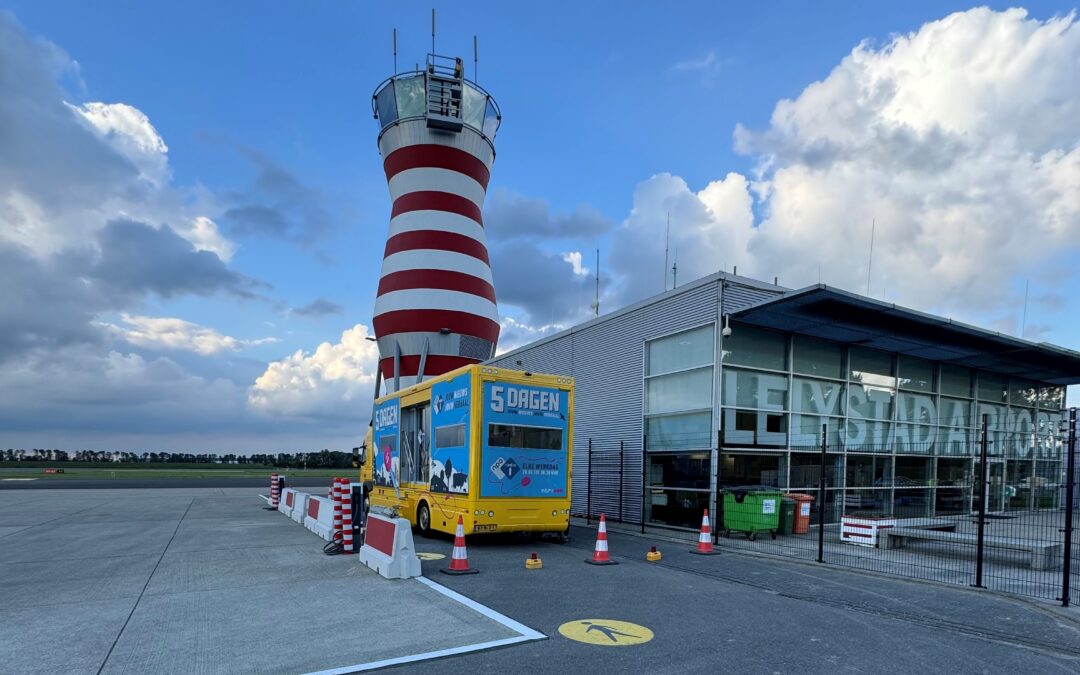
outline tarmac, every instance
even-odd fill
[[[456,578],[439,573],[448,559],[423,561],[423,580],[387,581],[358,565],[354,556],[324,556],[320,539],[279,513],[263,510],[257,489],[0,491],[0,671],[24,673],[344,673],[381,665],[408,672],[481,673],[653,672],[680,673],[730,670],[755,673],[916,672],[983,673],[1080,672],[1080,617],[1076,610],[985,591],[864,574],[833,567],[729,552],[707,558],[689,554],[692,543],[612,531],[608,543],[618,565],[597,567],[584,562],[592,553],[596,530],[575,526],[567,546],[517,537],[469,537],[469,561],[480,573]],[[633,622],[624,632],[652,638],[632,646],[617,634],[586,643],[567,638],[566,626],[615,626],[614,621]],[[450,556],[452,539],[417,539],[417,550]],[[660,563],[645,562],[645,552],[655,543],[664,555]],[[526,571],[523,560],[537,551],[544,568]],[[440,661],[397,662],[443,656]]]
[[[255,489],[203,489],[168,490],[12,491],[0,495],[0,671],[15,673],[298,673],[328,670],[521,637],[514,629],[417,580],[389,581],[357,565],[355,556],[325,556],[320,539],[279,513],[263,510]]]

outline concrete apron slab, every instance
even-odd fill
[[[145,594],[105,665],[103,672],[206,673],[258,672],[263,673],[347,673],[537,639],[544,636],[454,594],[416,580],[386,580],[363,568],[345,577],[173,593]]]

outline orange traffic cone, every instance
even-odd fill
[[[705,509],[698,541],[696,549],[690,551],[690,553],[701,555],[718,555],[719,551],[714,550],[711,535],[711,530],[708,509]]]
[[[449,568],[439,569],[443,573],[453,575],[477,574],[479,570],[470,567],[466,548],[463,521],[463,517],[459,515],[456,529],[454,545]]]
[[[597,538],[593,557],[584,562],[595,565],[613,565],[618,563],[610,558],[608,546],[605,514],[601,514],[599,522]]]

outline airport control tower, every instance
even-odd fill
[[[393,205],[374,312],[373,324],[380,352],[380,369],[386,393],[396,391],[429,377],[493,357],[500,327],[481,211],[495,154],[493,142],[502,117],[493,98],[475,83],[465,79],[462,59],[429,54],[423,69],[396,75],[381,83],[373,95],[373,111],[380,124],[378,143]]]

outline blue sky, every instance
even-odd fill
[[[504,113],[488,200],[489,229],[506,347],[573,323],[586,313],[594,248],[601,248],[605,308],[615,307],[662,290],[657,241],[663,213],[671,211],[682,280],[739,264],[740,271],[798,286],[818,280],[863,292],[867,221],[878,217],[880,253],[870,295],[1017,335],[1028,284],[1027,337],[1080,349],[1076,274],[1080,219],[1071,182],[1079,153],[1078,30],[1068,3],[1029,3],[1024,15],[986,11],[951,17],[970,5],[925,2],[808,4],[792,2],[766,5],[619,3],[492,4],[438,3],[438,52],[471,57],[473,33],[480,37],[479,83],[494,94]],[[120,290],[117,280],[83,304],[88,318],[60,338],[43,330],[24,340],[9,378],[31,377],[45,390],[40,363],[64,363],[51,390],[64,387],[64,368],[86,373],[87,393],[30,395],[13,423],[12,444],[246,447],[258,444],[345,446],[367,417],[372,354],[342,334],[370,321],[389,208],[369,95],[392,70],[390,32],[398,28],[399,70],[423,58],[430,48],[430,3],[152,3],[5,2],[9,45],[30,45],[11,55],[56,83],[7,100],[71,104],[102,142],[142,169],[135,187],[110,183],[88,158],[99,150],[59,149],[54,159],[74,186],[113,196],[44,214],[37,230],[18,241],[42,269],[65,270],[67,252],[87,243],[100,256],[105,223],[122,215],[160,229],[164,225],[219,262],[206,288],[143,278]],[[213,243],[205,243],[191,224],[199,216],[213,220]],[[167,153],[128,143],[152,132],[168,147]],[[114,389],[93,387],[95,371],[122,377]],[[146,386],[155,402],[135,405],[128,395]],[[236,214],[256,206],[266,218],[248,224]],[[118,115],[122,108],[93,108],[96,102],[133,108],[146,118]],[[943,245],[967,251],[967,257],[940,256]],[[535,261],[516,277],[510,260]],[[850,133],[863,123],[881,137]]]

